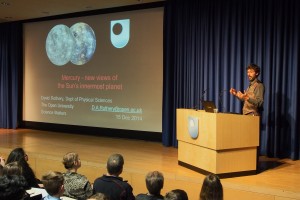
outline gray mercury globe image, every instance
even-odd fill
[[[48,34],[46,41],[46,49],[47,55],[50,61],[54,64],[58,66],[60,66],[64,65],[70,61],[75,44],[75,40],[70,30],[67,26],[61,24],[59,25],[54,26]]]
[[[75,41],[75,43],[70,61],[74,64],[77,65],[82,65],[88,62],[92,57],[95,51],[96,47],[96,38],[93,30],[88,24],[80,22],[73,25],[70,29],[71,32]]]

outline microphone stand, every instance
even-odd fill
[[[220,107],[224,113],[225,107],[223,107],[223,102],[222,98],[224,93],[226,90],[221,90],[219,94],[219,99]]]
[[[200,104],[202,105],[202,110],[203,108],[203,106],[204,96],[208,88],[206,89],[202,92],[200,100]],[[200,108],[200,107],[199,105],[199,110]]]

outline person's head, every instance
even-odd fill
[[[122,173],[123,169],[124,161],[123,156],[119,154],[114,154],[110,156],[107,161],[107,170],[109,174],[109,175],[113,175],[118,176]]]
[[[97,193],[88,198],[88,200],[109,200],[109,197],[106,195],[102,193]]]
[[[28,184],[28,187],[37,187],[37,183],[36,178],[34,172],[27,161],[28,161],[28,156],[22,148],[17,148],[13,150],[12,150],[7,159],[6,164],[6,165],[13,162],[18,162],[18,165],[20,165],[22,170],[21,169],[22,174],[26,180]]]
[[[23,149],[24,148],[15,148],[15,149],[11,151],[7,159],[6,164],[16,161],[21,162],[26,161],[27,163],[28,159],[28,156]]]
[[[68,153],[64,155],[62,163],[63,163],[65,168],[69,170],[73,169],[77,169],[76,170],[81,167],[81,162],[77,153],[71,152]]]
[[[22,168],[16,160],[15,162],[13,162],[6,164],[3,168],[3,175],[22,175]]]
[[[203,183],[200,194],[200,200],[222,200],[223,198],[223,190],[222,185],[218,176],[213,174],[208,174],[210,175],[207,175],[203,182]]]
[[[49,172],[42,176],[42,180],[41,180],[43,184],[45,189],[50,196],[54,196],[59,197],[63,195],[64,189],[64,181],[63,174],[59,172],[49,171]]]
[[[163,174],[157,171],[151,171],[153,172],[149,172],[146,176],[146,186],[150,194],[156,195],[160,195],[161,190],[163,187],[164,183],[164,179]]]
[[[23,176],[11,175],[4,175],[0,177],[0,199],[19,200],[29,199],[29,197],[25,194],[27,194],[25,189],[26,185],[26,182]]]
[[[259,76],[260,72],[260,67],[258,65],[254,64],[253,65],[252,63],[248,65],[246,69],[247,69],[247,75],[249,80],[252,81],[254,80]]]
[[[174,189],[176,190],[173,190],[169,192],[167,192],[164,198],[164,200],[188,200],[188,196],[186,192],[184,190],[178,189]]]

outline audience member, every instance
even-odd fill
[[[28,186],[27,189],[33,187],[39,187],[38,183],[40,182],[37,180],[33,171],[29,165],[27,161],[28,161],[28,156],[24,151],[22,148],[16,148],[10,153],[7,159],[6,164],[8,164],[17,161],[20,166],[21,166],[22,170],[22,174],[24,177],[26,181]]]
[[[28,188],[27,183],[25,179],[22,175],[22,169],[18,162],[11,162],[13,163],[6,164],[3,168],[3,176],[11,177],[14,176],[22,177],[20,178],[19,179],[23,180],[25,185],[24,186],[23,185],[24,189]],[[32,194],[32,196],[29,195],[29,192],[28,194],[26,189],[24,196],[24,200],[26,196],[26,199],[35,200],[39,200],[43,197],[42,196],[41,194]],[[1,197],[0,199],[1,200]]]
[[[102,193],[108,195],[110,200],[134,200],[135,198],[133,194],[133,190],[130,184],[126,183],[128,182],[123,180],[120,176],[123,170],[124,160],[122,155],[118,154],[113,154],[108,158],[107,165],[107,174],[102,176],[102,177],[97,178],[94,182],[94,193]]]
[[[176,190],[173,190],[167,193],[165,196],[164,200],[188,200],[188,196],[186,192],[184,190],[178,189],[174,189]]]
[[[0,176],[4,175],[3,174],[3,168],[5,164],[5,159],[4,158],[0,156]]]
[[[64,167],[67,169],[67,172],[63,173],[64,179],[64,187],[65,189],[64,196],[66,196],[77,199],[86,199],[92,195],[93,194],[93,190],[91,185],[89,181],[86,177],[82,175],[77,173],[77,171],[81,166],[81,162],[77,153],[71,152],[64,155],[63,160]]]
[[[20,200],[29,199],[29,195],[27,194],[25,189],[26,185],[26,182],[23,176],[11,175],[4,175],[0,177],[0,200]]]
[[[164,179],[163,174],[157,171],[152,171],[154,172],[150,172],[146,175],[145,182],[146,180],[146,185],[148,192],[147,194],[140,194],[136,196],[136,200],[162,200],[165,198],[160,194],[161,190],[163,187],[164,183]]]
[[[64,191],[64,181],[63,174],[59,172],[49,171],[49,172],[42,176],[42,182],[46,191],[47,191],[48,195],[43,198],[43,200],[59,200],[62,195],[63,195]]]
[[[222,200],[223,198],[223,190],[222,185],[218,176],[213,174],[208,174],[210,175],[207,175],[203,182],[203,183],[200,194],[200,200]]]
[[[0,157],[0,165],[3,166],[5,165],[5,160],[1,155]]]
[[[3,175],[15,175],[19,176],[22,175],[22,168],[19,164],[19,163],[15,161],[16,162],[12,162],[7,164],[3,167]]]
[[[93,195],[87,200],[110,200],[108,196],[104,194],[100,193],[97,193]]]

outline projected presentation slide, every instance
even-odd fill
[[[24,23],[24,76],[23,101],[23,120],[26,121],[107,128],[158,132],[162,132],[162,84],[163,62],[163,8],[146,9],[81,17],[29,23]]]

